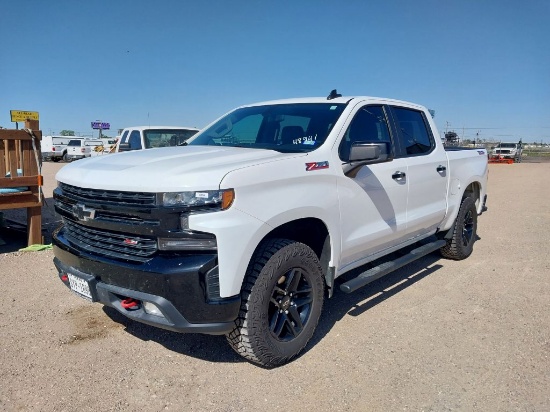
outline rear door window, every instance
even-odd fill
[[[432,151],[435,146],[434,140],[426,123],[426,120],[422,112],[414,109],[398,107],[392,107],[396,122],[396,126],[398,130],[400,146],[401,146],[402,155],[407,156],[414,156],[426,154]]]

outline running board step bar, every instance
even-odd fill
[[[438,240],[419,247],[413,250],[406,255],[391,261],[385,262],[360,274],[356,277],[340,285],[340,291],[347,293],[351,293],[360,288],[396,270],[424,256],[445,246],[447,241],[443,240]]]

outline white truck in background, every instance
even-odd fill
[[[503,142],[499,143],[496,147],[492,148],[491,155],[492,157],[496,158],[513,159],[515,163],[521,162],[522,158],[522,143],[521,141],[517,143],[511,143]]]
[[[53,234],[54,260],[61,281],[79,296],[114,308],[130,319],[173,331],[224,334],[234,350],[250,361],[266,367],[280,366],[296,357],[310,340],[318,323],[325,297],[331,297],[337,288],[347,294],[416,259],[438,249],[445,258],[458,260],[468,258],[476,241],[477,217],[486,209],[487,153],[485,149],[444,148],[430,113],[423,106],[398,100],[370,97],[343,97],[332,91],[328,98],[305,98],[274,101],[242,106],[221,117],[189,140],[185,146],[136,151],[82,161],[62,168],[57,175],[58,185],[54,192],[55,210],[62,218],[62,224]]]
[[[186,140],[198,133],[199,129],[190,127],[170,126],[136,126],[125,128],[122,133],[117,145],[116,152],[128,151],[173,146],[177,146],[185,144]]]
[[[47,136],[43,136],[41,144],[42,159],[46,161],[49,160],[56,162],[63,160],[67,161],[67,146],[70,140],[84,140],[86,137],[72,136],[63,136],[49,135]]]
[[[105,145],[102,139],[71,139],[67,146],[67,151],[66,160],[69,161],[90,157],[97,147]]]
[[[116,138],[100,138],[103,144],[95,146],[91,151],[91,156],[90,157],[100,156],[108,154],[111,154],[116,152],[117,140]]]

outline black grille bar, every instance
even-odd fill
[[[157,252],[157,243],[155,239],[141,236],[129,235],[94,229],[81,225],[75,223],[67,219],[63,219],[66,231],[65,235],[68,241],[77,249],[89,253],[127,261],[145,262]]]
[[[156,204],[156,193],[134,192],[114,191],[98,189],[81,188],[70,185],[64,183],[60,183],[60,187],[64,195],[79,200],[86,201],[90,201],[108,204],[127,205],[152,206]]]

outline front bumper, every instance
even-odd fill
[[[240,296],[221,298],[209,295],[207,276],[217,273],[216,254],[179,255],[175,253],[155,256],[146,263],[129,263],[112,260],[99,256],[89,255],[74,249],[63,235],[62,229],[55,232],[53,238],[55,259],[54,263],[64,284],[69,287],[68,273],[88,282],[93,301],[112,307],[125,316],[134,320],[157,327],[178,332],[217,334],[224,334],[232,330],[240,308]],[[159,309],[163,316],[146,313],[143,302],[152,303]],[[130,309],[124,308],[123,301],[129,298],[142,303]]]

